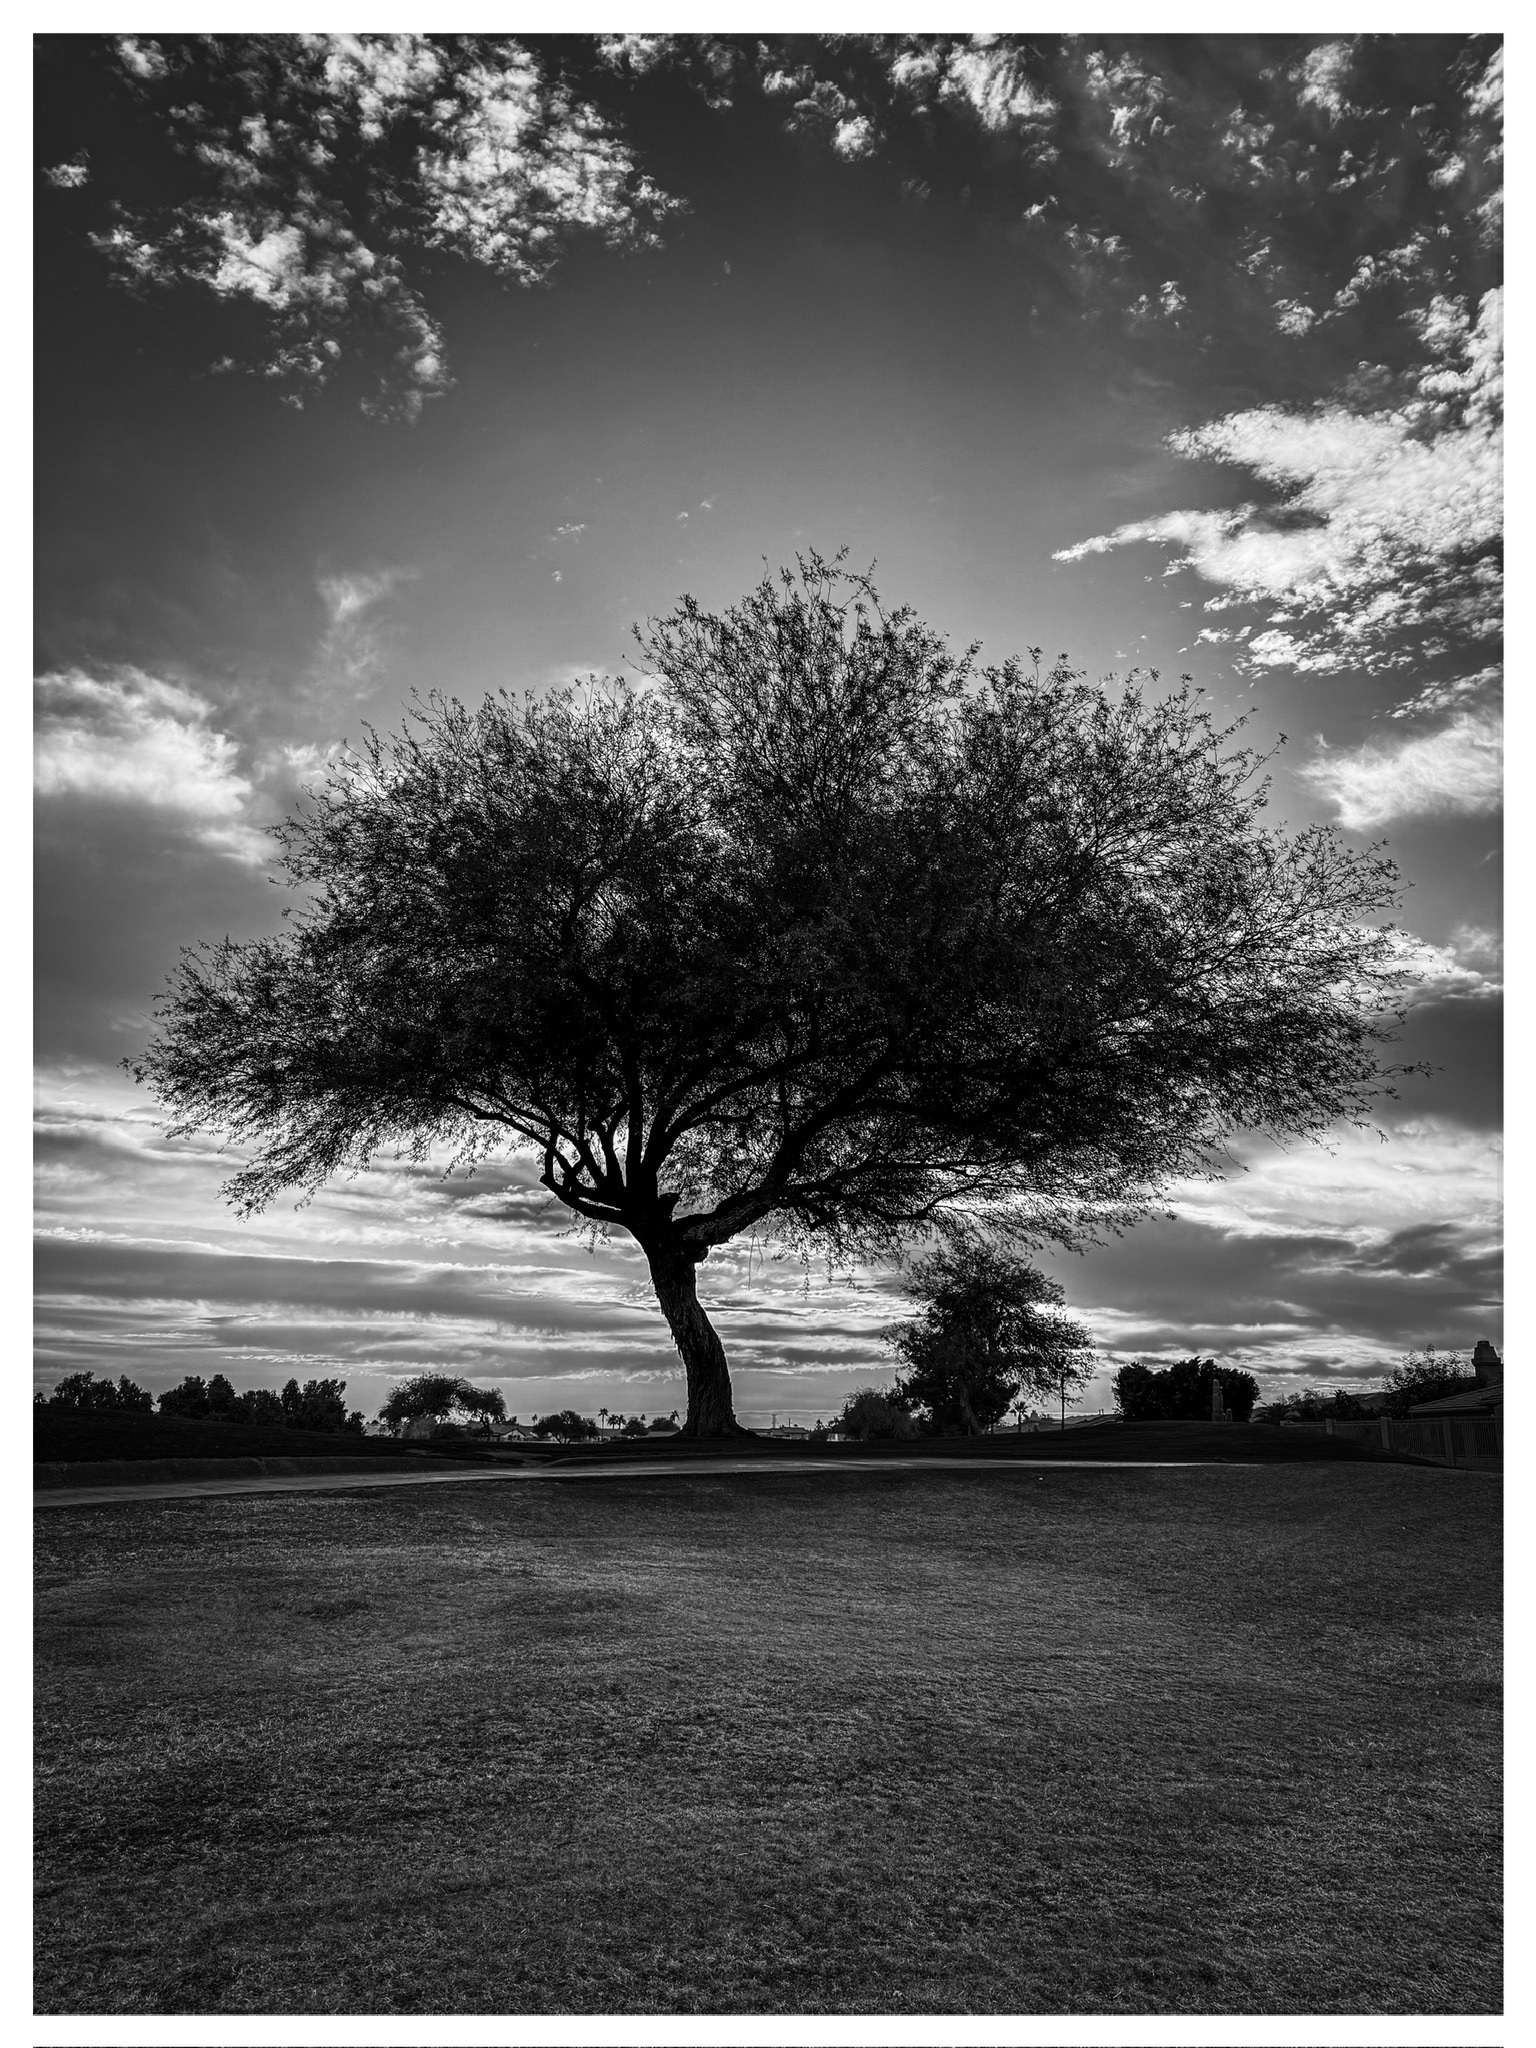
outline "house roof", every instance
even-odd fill
[[[1494,1384],[1473,1387],[1465,1391],[1414,1405],[1409,1410],[1410,1418],[1490,1415],[1502,1412],[1503,1383]]]

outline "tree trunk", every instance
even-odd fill
[[[698,1301],[696,1290],[696,1265],[703,1254],[677,1244],[646,1249],[653,1285],[685,1369],[688,1399],[687,1419],[679,1433],[680,1437],[709,1438],[751,1435],[734,1417],[730,1376],[722,1343]]]

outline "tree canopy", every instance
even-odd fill
[[[1091,1376],[1091,1344],[1085,1330],[1060,1313],[1064,1290],[1036,1267],[962,1234],[913,1266],[910,1284],[921,1305],[915,1317],[894,1326],[889,1335],[906,1368],[895,1384],[894,1399],[904,1408],[921,1412],[931,1433],[973,1435],[994,1426],[1017,1402],[1030,1394],[1065,1398]]]
[[[1379,1057],[1395,1018],[1394,941],[1371,922],[1394,900],[1395,873],[1380,851],[1352,851],[1330,830],[1267,827],[1262,763],[1210,720],[1190,688],[1094,687],[1067,666],[957,656],[908,609],[885,610],[871,581],[811,553],[717,615],[689,599],[639,633],[644,675],[535,700],[427,698],[401,732],[369,735],[278,832],[283,870],[298,898],[282,936],[190,949],[161,1001],[157,1034],[130,1068],[170,1110],[172,1132],[219,1128],[248,1151],[226,1192],[246,1212],[364,1164],[383,1147],[423,1157],[439,1146],[466,1167],[507,1146],[532,1148],[549,1194],[585,1223],[636,1239],[688,1375],[688,1433],[735,1430],[725,1352],[697,1297],[696,1268],[714,1248],[757,1226],[843,1256],[886,1255],[959,1213],[1016,1244],[1081,1243],[1136,1220],[1171,1177],[1221,1171],[1227,1139],[1244,1128],[1295,1138],[1364,1117],[1390,1078]]]
[[[460,1376],[425,1371],[394,1386],[379,1412],[378,1420],[393,1434],[398,1434],[410,1421],[427,1420],[442,1422],[454,1415],[505,1420],[505,1402],[500,1390],[479,1388]]]
[[[1248,1421],[1259,1393],[1258,1382],[1242,1369],[1218,1366],[1214,1359],[1193,1357],[1159,1368],[1136,1362],[1122,1367],[1113,1381],[1116,1402],[1126,1420],[1211,1420],[1214,1386],[1219,1384],[1224,1406],[1236,1422]]]

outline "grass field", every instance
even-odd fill
[[[45,2013],[929,2012],[1487,2013],[1499,2010],[1499,1482],[1482,1474],[1347,1462],[1187,1470],[707,1476],[131,1504],[57,1511],[39,1520],[37,2007]]]

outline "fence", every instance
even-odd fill
[[[1329,1419],[1324,1422],[1327,1433],[1443,1464],[1471,1469],[1502,1470],[1502,1418],[1425,1417],[1348,1422]]]

